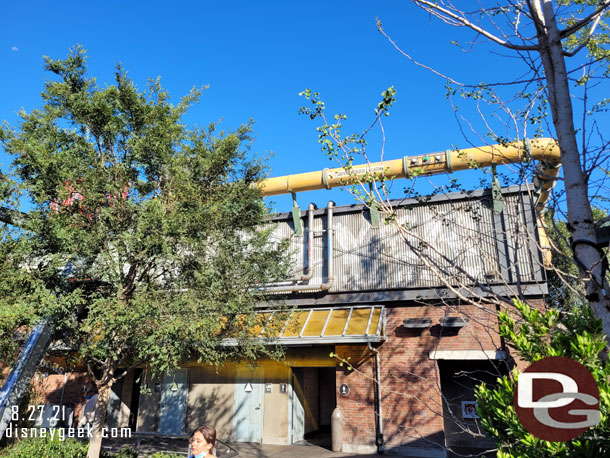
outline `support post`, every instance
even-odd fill
[[[292,213],[295,235],[303,235],[303,226],[301,218],[301,211],[296,199],[296,194],[291,192],[293,201]]]
[[[336,407],[333,411],[331,417],[331,426],[332,448],[332,452],[341,452],[343,443],[343,426],[344,420],[342,412],[340,408]]]

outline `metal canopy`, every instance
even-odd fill
[[[256,327],[253,331],[253,335],[257,338],[263,339],[270,344],[278,344],[287,346],[296,345],[328,344],[337,343],[356,343],[379,342],[385,340],[385,310],[383,305],[367,305],[365,306],[344,306],[320,308],[310,308],[298,309],[291,312],[278,314],[282,316],[281,322],[277,322],[276,312],[270,311],[261,311],[256,313],[262,316],[265,325]],[[238,344],[235,339],[224,339],[223,344],[229,346]]]

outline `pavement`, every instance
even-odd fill
[[[276,445],[244,443],[231,444],[237,452],[239,457],[266,458],[324,458],[347,457],[356,457],[360,458],[369,457],[375,457],[382,456],[377,454],[371,455],[356,455],[348,453],[333,452],[326,448],[315,445]],[[221,458],[220,454],[217,458]]]
[[[231,443],[217,442],[217,458],[226,458],[240,457],[249,458],[337,458],[341,457],[364,458],[376,457],[381,455],[357,455],[349,453],[332,452],[329,447],[304,442],[299,445],[275,445],[251,443]],[[157,452],[172,453],[187,457],[188,443],[186,439],[151,437],[135,437],[130,439],[119,439],[105,440],[103,444],[103,450],[116,452],[125,447],[129,447],[137,450],[141,456],[149,456]]]

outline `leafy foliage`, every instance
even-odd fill
[[[607,456],[610,452],[610,363],[604,358],[602,353],[606,344],[600,320],[596,320],[590,307],[573,307],[568,311],[551,310],[542,312],[516,300],[515,304],[518,314],[517,320],[507,312],[500,313],[500,333],[524,360],[531,363],[548,356],[562,356],[569,357],[585,365],[597,382],[600,393],[601,422],[577,438],[567,442],[549,442],[538,439],[525,430],[518,419],[513,404],[514,391],[519,374],[515,369],[511,374],[498,379],[496,388],[491,389],[483,385],[478,386],[476,392],[478,404],[477,412],[486,431],[498,444],[498,457],[502,458],[531,456],[542,457],[582,457]]]
[[[104,458],[108,458],[112,457],[117,458],[138,458],[139,455],[137,451],[129,447],[123,447],[120,451],[116,453],[102,452],[101,457]]]
[[[252,338],[250,330],[259,318],[253,313],[255,304],[263,299],[252,286],[281,278],[287,268],[283,245],[270,240],[270,231],[262,229],[268,212],[256,186],[265,173],[264,162],[250,155],[252,125],[248,123],[231,132],[218,131],[214,122],[205,129],[187,127],[181,119],[202,92],[195,88],[174,106],[159,80],[151,80],[146,90],[140,92],[120,65],[116,69],[114,84],[101,87],[87,74],[85,50],[76,46],[64,60],[45,59],[45,68],[54,77],[46,82],[40,109],[22,113],[18,127],[1,126],[0,140],[5,150],[14,157],[11,176],[2,176],[2,211],[14,211],[27,198],[27,214],[19,228],[2,227],[0,250],[0,351],[4,361],[8,363],[16,350],[12,333],[42,317],[52,317],[56,336],[77,352],[76,361],[85,362],[100,387],[108,387],[123,374],[117,371],[145,365],[158,372],[169,371],[186,359],[218,364],[230,358],[253,358],[261,354],[278,357],[282,351]],[[219,342],[227,336],[237,340],[237,347],[224,347]]]
[[[11,458],[30,458],[34,457],[49,458],[85,458],[87,454],[88,444],[72,439],[59,440],[56,436],[52,440],[49,436],[45,438],[31,438],[20,440],[0,452],[0,457]]]

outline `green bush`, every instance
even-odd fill
[[[137,451],[133,449],[128,447],[124,447],[117,453],[112,453],[104,451],[101,452],[101,458],[138,458],[139,455]]]
[[[488,435],[495,440],[498,447],[497,458],[511,458],[534,457],[539,458],[610,457],[610,363],[605,354],[606,340],[600,320],[596,319],[590,307],[573,307],[565,312],[554,309],[542,312],[519,301],[514,301],[520,319],[516,320],[507,312],[499,313],[500,333],[524,360],[531,363],[550,356],[560,356],[569,357],[581,363],[590,371],[597,383],[600,393],[600,423],[579,437],[567,442],[549,442],[534,437],[520,423],[513,405],[513,398],[518,376],[517,371],[498,379],[496,388],[490,388],[482,384],[477,387],[476,394],[478,405],[477,412]]]
[[[88,447],[88,443],[79,442],[73,439],[66,439],[62,441],[55,437],[54,439],[48,438],[31,438],[19,440],[0,452],[0,457],[5,458],[86,458]]]

